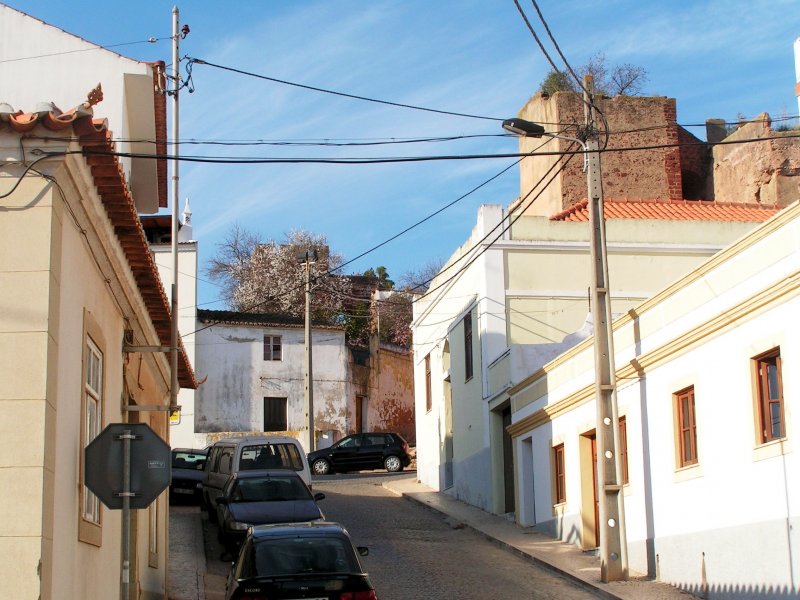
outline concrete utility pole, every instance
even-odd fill
[[[296,255],[298,262],[305,265],[306,274],[305,295],[306,299],[305,314],[305,365],[304,408],[307,417],[308,437],[308,452],[315,451],[314,413],[313,390],[312,351],[311,306],[311,273],[310,264],[318,259],[316,250],[309,249]]]
[[[601,576],[603,582],[628,580],[628,564],[624,514],[624,503],[616,390],[616,384],[607,251],[598,131],[595,126],[595,109],[593,105],[593,78],[587,75],[584,79],[584,98],[586,125],[585,153],[587,160],[587,179],[592,269],[591,278],[591,311],[594,327],[595,373],[595,394],[597,410],[596,440],[597,446],[597,495],[599,506],[599,517]]]
[[[177,406],[177,399],[179,387],[178,382],[178,277],[179,268],[178,245],[179,212],[178,208],[179,188],[179,163],[177,159],[179,152],[179,91],[180,87],[179,64],[179,42],[180,38],[179,21],[179,8],[175,5],[172,10],[173,20],[172,75],[172,97],[173,103],[172,136],[172,153],[175,158],[172,162],[172,199],[171,248],[173,263],[171,294],[171,329],[170,352],[171,378],[169,407],[173,411]]]

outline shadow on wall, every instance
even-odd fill
[[[732,584],[718,585],[686,584],[674,583],[672,585],[697,597],[712,600],[759,600],[791,598],[796,599],[800,596],[800,591],[792,586],[778,586],[751,584]]]

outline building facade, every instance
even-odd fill
[[[414,349],[418,477],[427,485],[494,513],[515,512],[514,457],[507,429],[511,422],[513,408],[508,391],[514,384],[591,334],[592,321],[588,298],[591,259],[585,206],[577,205],[552,219],[508,213],[499,206],[481,206],[476,227],[468,241],[455,253],[432,283],[429,291],[414,303]],[[710,257],[777,211],[758,207],[729,206],[712,203],[607,202],[607,231],[612,309],[614,314],[623,314]]]
[[[136,351],[136,347],[169,344],[169,308],[122,169],[116,159],[105,120],[92,120],[91,99],[70,112],[4,113],[0,144],[8,160],[0,172],[4,211],[0,220],[0,233],[5,245],[0,271],[3,310],[0,322],[3,381],[0,388],[1,436],[15,448],[0,460],[0,576],[17,598],[83,598],[100,600],[120,594],[121,512],[106,509],[84,485],[83,448],[110,422],[144,422],[167,440],[170,370],[164,354]],[[164,599],[166,595],[168,506],[164,493],[148,509],[134,512],[131,541],[131,598]],[[178,380],[183,387],[196,386],[191,365],[182,358]],[[87,159],[83,152],[95,150],[101,154]],[[34,150],[44,152],[31,160]]]
[[[198,390],[195,419],[198,433],[208,434],[209,441],[222,433],[261,432],[289,434],[302,439],[308,432],[308,421],[304,406],[305,388],[305,335],[303,319],[280,315],[199,310],[195,345],[198,375],[206,380]],[[319,445],[328,445],[347,432],[349,388],[348,371],[348,353],[343,328],[316,326],[312,328],[314,424]]]
[[[798,593],[800,502],[800,469],[793,448],[798,429],[799,346],[796,314],[800,307],[800,206],[797,202],[613,322],[626,529],[630,568],[708,598],[792,598]],[[598,545],[594,447],[597,414],[594,401],[593,338],[588,338],[510,388],[513,444],[517,477],[517,519],[520,524],[534,527],[587,549]]]

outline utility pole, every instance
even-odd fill
[[[306,274],[305,293],[306,300],[305,311],[305,367],[304,390],[304,409],[306,413],[308,432],[308,452],[315,451],[314,413],[313,388],[312,353],[311,306],[311,273],[310,264],[318,260],[317,250],[313,249],[308,249],[297,254],[298,262],[305,265]]]
[[[592,270],[591,277],[591,312],[594,324],[595,376],[595,393],[597,412],[596,440],[597,446],[597,495],[599,506],[601,577],[602,582],[628,580],[628,564],[624,514],[624,503],[616,390],[616,384],[607,251],[603,199],[599,138],[595,123],[593,78],[587,75],[584,79],[584,109],[586,121],[586,142],[588,200]]]
[[[172,10],[173,21],[172,42],[172,88],[171,92],[173,104],[172,127],[172,153],[174,158],[172,162],[172,199],[171,248],[173,263],[171,293],[171,325],[170,356],[171,374],[169,407],[172,411],[177,407],[178,385],[178,274],[179,270],[178,243],[178,209],[179,187],[179,92],[180,86],[179,63],[179,42],[180,38],[179,23],[179,8],[175,5]]]

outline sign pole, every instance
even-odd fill
[[[131,485],[130,481],[131,459],[131,440],[136,437],[130,433],[132,431],[127,428],[119,438],[123,443],[123,489],[121,494],[122,498],[122,566],[121,574],[122,578],[121,587],[121,600],[129,600],[130,576],[130,539],[131,517],[130,501],[131,493],[130,489]]]

